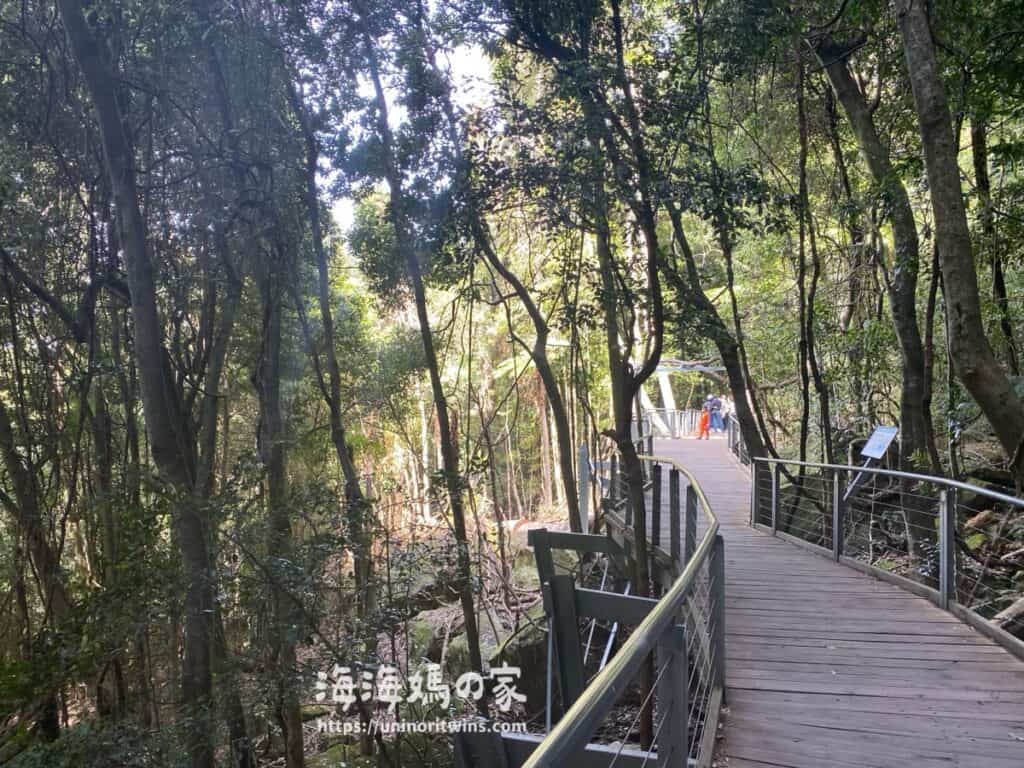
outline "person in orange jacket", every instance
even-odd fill
[[[698,439],[709,439],[710,435],[709,431],[711,415],[709,407],[705,404],[702,409],[702,410],[699,422],[699,430]]]

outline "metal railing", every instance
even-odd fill
[[[731,413],[726,415],[725,420],[727,441],[729,449],[744,466],[750,466],[751,458],[747,451],[738,420],[734,414]]]
[[[573,604],[577,610],[567,632],[573,634],[574,619],[589,612],[609,616],[613,600],[623,612],[627,601],[634,601],[633,617],[640,618],[635,606],[642,606],[643,616],[619,650],[574,698],[561,720],[523,764],[529,768],[557,766],[586,752],[589,764],[681,766],[710,766],[720,707],[724,694],[725,665],[724,586],[724,547],[716,519],[700,486],[691,473],[669,460],[644,455],[647,472],[647,498],[651,535],[648,550],[653,580],[666,590],[660,600],[654,601],[577,589]],[[587,746],[622,694],[627,691],[651,654],[655,653],[654,686],[642,703],[625,737],[618,737],[618,747]],[[610,540],[630,559],[638,554],[631,528],[632,516],[622,482],[613,468],[606,482],[605,519]],[[657,710],[653,723],[654,742],[649,748],[625,747],[643,709],[653,702]],[[663,544],[662,521],[667,499],[667,549]],[[574,654],[571,648],[559,656],[560,667]],[[564,607],[570,600],[554,600]]]
[[[659,408],[657,409],[645,409],[643,422],[647,431],[643,434],[652,434],[657,437],[662,438],[678,439],[696,433],[701,411],[692,409],[671,409]]]
[[[752,469],[751,523],[765,531],[799,542],[845,564],[880,577],[935,602],[1024,659],[1024,643],[1010,633],[1024,631],[1024,611],[1019,610],[1024,596],[1024,546],[1024,500],[985,488],[944,478],[886,469],[756,458]]]

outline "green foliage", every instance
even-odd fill
[[[173,729],[157,733],[147,732],[129,725],[118,726],[83,723],[68,730],[55,742],[32,746],[7,763],[10,768],[80,768],[85,765],[100,768],[182,768],[188,765],[188,753],[175,739]]]
[[[354,223],[348,235],[348,245],[357,258],[361,271],[366,276],[372,291],[388,305],[396,306],[408,298],[408,288],[406,280],[406,264],[396,244],[394,232],[386,212],[387,203],[381,196],[369,196],[360,200],[356,206]]]

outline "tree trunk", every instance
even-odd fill
[[[544,507],[549,511],[554,508],[554,499],[551,454],[551,441],[549,433],[547,412],[548,406],[543,381],[538,375],[537,402],[536,414],[539,436],[540,475],[541,481],[541,497]]]
[[[997,362],[983,328],[974,258],[960,181],[958,156],[946,94],[939,72],[925,4],[911,0],[896,0],[895,8],[913,93],[923,147],[946,300],[948,336],[956,372],[991,424],[1002,446],[1018,484],[1023,482],[1021,442],[1024,437],[1024,406]]]
[[[916,291],[919,263],[919,241],[912,208],[904,185],[891,163],[888,151],[883,145],[875,127],[873,117],[863,93],[851,74],[846,58],[849,52],[826,36],[817,42],[816,52],[850,124],[873,181],[881,190],[888,204],[895,249],[891,282],[888,288],[891,313],[900,346],[902,376],[900,409],[901,427],[900,444],[903,463],[908,470],[927,457],[934,466],[937,452],[933,442],[929,443],[931,414],[925,409],[924,354],[920,331],[917,320]]]
[[[359,27],[367,58],[377,114],[377,130],[384,157],[385,174],[391,197],[389,212],[397,244],[404,257],[413,293],[420,332],[437,418],[444,477],[448,495],[458,555],[459,591],[464,619],[471,666],[478,672],[483,672],[483,665],[473,595],[471,563],[462,493],[463,479],[460,474],[458,452],[451,424],[449,410],[433,338],[419,256],[406,219],[402,177],[395,158],[386,97],[380,73],[374,42],[367,25],[365,10],[359,7]]]
[[[853,212],[853,190],[841,143],[838,124],[838,116],[833,89],[825,89],[828,135],[835,165],[838,175],[842,197],[851,212],[847,217],[847,229],[850,240],[850,252],[847,266],[849,273],[846,279],[847,293],[846,303],[840,314],[840,327],[844,334],[850,331],[863,315],[861,300],[863,289],[862,271],[864,263],[865,235],[860,215]],[[863,345],[858,336],[856,341],[847,341],[847,355],[849,388],[852,395],[852,405],[857,425],[864,423],[865,413],[863,400],[866,391],[861,370],[864,357]]]
[[[275,265],[262,265],[261,270],[261,291],[264,311],[262,347],[254,379],[259,393],[260,415],[258,442],[260,457],[266,473],[267,503],[269,526],[267,550],[271,563],[290,562],[292,555],[292,535],[288,505],[285,426],[281,408],[282,305],[281,288],[282,275]],[[283,580],[284,574],[276,571],[271,588],[270,665],[275,673],[277,690],[276,713],[284,736],[286,765],[290,768],[303,768],[304,758],[301,711],[295,684],[297,676],[295,639],[300,621],[293,598]],[[280,248],[275,250],[277,258],[283,258]]]
[[[372,507],[362,490],[359,474],[343,423],[342,412],[340,367],[337,358],[327,250],[325,246],[316,179],[320,153],[317,137],[306,109],[290,78],[287,84],[290,102],[301,127],[306,147],[306,160],[304,198],[310,223],[314,253],[317,263],[319,306],[324,337],[323,356],[327,371],[327,381],[325,386],[321,369],[312,346],[313,341],[307,329],[307,338],[328,409],[332,441],[345,483],[345,495],[351,536],[359,618],[366,619],[376,608],[373,578],[372,535],[369,524]]]
[[[185,647],[183,679],[183,704],[192,726],[187,740],[192,768],[213,768],[214,759],[209,712],[212,693],[212,678],[210,645],[213,604],[213,576],[207,539],[208,520],[201,504],[191,496],[195,488],[195,457],[179,396],[169,372],[157,304],[153,266],[149,254],[145,225],[139,208],[132,147],[117,97],[119,87],[110,69],[109,57],[84,20],[81,4],[73,0],[60,0],[58,4],[69,46],[85,78],[99,124],[104,157],[117,212],[118,239],[124,253],[134,324],[134,349],[145,418],[152,454],[158,469],[177,494],[174,516],[187,576]]]
[[[991,198],[991,186],[988,168],[987,133],[985,120],[977,115],[973,115],[971,121],[971,135],[972,157],[977,191],[981,209],[980,215],[983,238],[983,250],[989,253],[988,259],[992,274],[992,296],[999,313],[999,323],[1004,343],[1008,367],[1012,375],[1019,376],[1020,372],[1001,254],[995,240],[995,224]]]
[[[824,461],[831,464],[834,460],[832,437],[831,408],[829,392],[817,358],[815,331],[815,306],[822,265],[817,246],[817,238],[810,205],[807,175],[807,165],[809,146],[805,91],[805,68],[802,55],[803,41],[798,37],[794,44],[797,62],[797,104],[799,144],[799,178],[800,232],[801,246],[800,250],[801,270],[804,262],[804,249],[805,235],[811,257],[811,276],[806,298],[805,331],[803,336],[806,341],[806,361],[819,402],[819,415]]]
[[[747,451],[751,457],[763,457],[774,453],[765,424],[758,408],[757,393],[745,362],[741,344],[742,332],[734,288],[731,248],[727,238],[720,234],[719,241],[726,256],[727,279],[734,318],[735,337],[730,333],[714,305],[703,291],[695,259],[684,230],[680,213],[676,206],[670,203],[667,207],[672,225],[676,245],[684,258],[683,272],[666,268],[665,272],[684,302],[699,318],[700,325],[716,346],[723,363],[736,410],[736,416]]]

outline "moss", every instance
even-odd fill
[[[304,722],[327,716],[332,712],[331,708],[323,705],[305,705],[301,707],[301,717]]]
[[[356,743],[334,744],[319,755],[311,756],[307,761],[308,768],[369,768],[376,765],[375,758],[360,755],[360,746]]]

